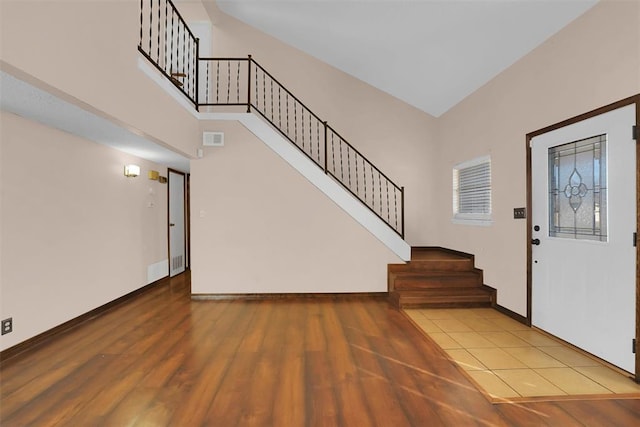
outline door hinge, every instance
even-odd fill
[[[639,130],[637,125],[633,125],[632,128],[632,138],[637,141],[639,138]]]
[[[632,353],[636,354],[636,340],[634,337],[632,340]]]
[[[633,235],[633,246],[636,247],[637,247],[637,232],[634,232]]]

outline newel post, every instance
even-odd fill
[[[403,185],[400,189],[401,191],[401,236],[404,240],[405,234],[405,214],[404,191],[405,189]]]
[[[199,56],[199,38],[196,38],[195,41],[196,50],[195,54],[195,101],[196,111],[199,111],[199,91],[200,87],[199,74],[199,65],[200,61]]]
[[[325,121],[323,122],[324,128],[324,173],[327,174],[327,151],[328,153],[327,144],[328,123],[329,122]]]
[[[248,82],[247,105],[247,113],[251,113],[251,71],[252,55],[248,55],[248,74],[247,78]]]

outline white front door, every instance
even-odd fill
[[[185,228],[185,175],[174,171],[169,171],[168,183],[169,185],[169,249],[170,271],[170,278],[181,273],[185,270],[186,257]]]
[[[632,340],[635,336],[636,316],[636,285],[635,280],[636,258],[632,235],[636,230],[636,143],[632,138],[632,126],[635,122],[635,105],[632,104],[538,136],[531,140],[532,194],[532,260],[531,319],[533,325],[577,346],[631,373],[635,372],[635,356],[632,352]]]

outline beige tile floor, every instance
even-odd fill
[[[488,308],[471,308],[467,309],[406,309],[406,314],[447,353],[448,357],[465,370],[469,377],[490,396],[496,398],[516,398],[585,395],[599,395],[640,393],[640,386],[629,377],[594,359],[542,333],[528,327],[495,310]]]

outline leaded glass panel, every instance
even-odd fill
[[[585,139],[553,147],[548,149],[549,167],[549,236],[574,239],[607,241],[607,187],[606,134]]]

